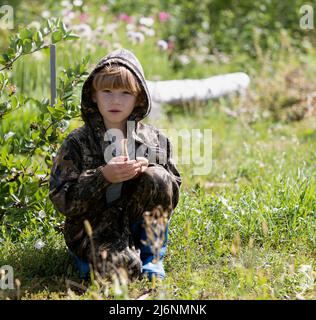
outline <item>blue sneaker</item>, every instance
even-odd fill
[[[159,252],[159,260],[154,259],[158,257],[152,252],[152,246],[149,244],[147,244],[147,238],[146,231],[143,225],[145,220],[139,220],[138,222],[132,223],[130,227],[134,242],[135,246],[140,249],[140,255],[142,263],[142,275],[147,277],[151,281],[154,276],[160,279],[165,279],[165,272],[163,264],[163,259],[166,253],[167,248],[168,234],[168,223],[165,230],[163,234],[164,240],[161,248]]]
[[[78,256],[73,253],[72,251],[68,250],[71,257],[72,257],[76,268],[79,273],[80,280],[81,279],[87,280],[89,278],[89,274],[90,270],[89,263],[86,261],[81,260]]]

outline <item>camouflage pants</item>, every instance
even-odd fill
[[[140,257],[140,252],[134,243],[130,229],[130,224],[144,218],[145,213],[152,212],[158,206],[164,214],[166,218],[169,218],[173,209],[174,189],[174,183],[169,173],[163,167],[156,166],[148,167],[146,171],[136,178],[123,183],[121,198],[115,201],[111,206],[104,209],[101,215],[96,216],[92,216],[89,220],[93,231],[91,240],[84,231],[83,240],[78,243],[76,248],[70,248],[73,252],[83,259],[92,263],[101,276],[105,277],[115,273],[119,273],[123,269],[125,270],[129,279],[134,279],[140,276],[142,263]]]

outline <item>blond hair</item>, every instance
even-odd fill
[[[125,89],[132,93],[136,97],[141,91],[141,87],[133,73],[127,68],[121,65],[115,64],[108,64],[96,74],[93,80],[92,87],[95,91],[107,89]]]

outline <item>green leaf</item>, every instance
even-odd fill
[[[23,40],[22,39],[18,39],[15,44],[15,48],[16,52],[20,52],[19,51],[23,44]]]
[[[50,19],[48,19],[45,21],[45,25],[49,32],[50,30],[51,32],[52,24],[52,23]]]
[[[38,30],[43,34],[41,35],[46,36],[49,32],[50,34],[50,28],[49,30],[47,26],[43,26],[45,27],[42,27]]]
[[[41,100],[41,104],[45,106],[46,108],[49,104],[49,99],[48,98],[44,98]]]
[[[52,42],[53,44],[59,42],[62,38],[62,32],[60,31],[55,31],[54,33],[53,31],[52,38]]]
[[[61,98],[63,100],[67,99],[73,95],[73,91],[71,90],[65,92],[64,93]]]
[[[20,203],[21,202],[19,198],[13,193],[11,193],[10,196],[14,199],[16,203]]]
[[[84,73],[84,72],[86,69],[86,62],[85,64],[84,62],[80,64],[79,68],[79,72],[80,74]]]
[[[18,104],[18,98],[17,100],[16,96],[12,96],[11,99],[11,103],[12,109],[14,109],[18,106],[19,102]]]
[[[24,97],[23,95],[19,95],[18,100],[18,104],[20,105],[24,105],[28,102],[31,101],[31,98]]]
[[[59,29],[62,31],[63,35],[66,35],[67,31],[66,25],[61,21],[60,21],[58,25]]]
[[[3,64],[5,64],[10,61],[10,59],[8,55],[6,54],[2,54],[1,56],[3,60],[5,63]]]
[[[70,34],[72,33],[68,34],[63,38],[66,40],[71,40],[80,38],[78,35],[74,34]]]
[[[51,114],[56,120],[61,120],[63,117],[66,111],[65,109],[59,109],[52,107],[47,107],[48,110]]]
[[[58,27],[59,27],[60,23],[61,23],[61,19],[59,18],[56,19],[55,17],[54,22],[55,26]]]
[[[28,29],[24,29],[20,31],[20,38],[23,40],[28,39],[32,39],[33,34],[32,34],[31,30]]]
[[[0,64],[2,65],[6,65],[6,61],[7,62],[5,58],[4,58],[2,54],[0,57]]]
[[[42,31],[37,31],[34,35],[34,37],[33,38],[38,48],[39,47],[44,43],[42,42],[44,42],[42,33],[40,32]]]
[[[9,37],[9,42],[10,46],[14,46],[14,44],[17,40],[18,38],[19,40],[19,36],[15,34],[11,35]]]
[[[13,58],[16,54],[16,52],[15,48],[9,48],[6,53],[10,58]]]
[[[23,40],[22,52],[25,53],[29,53],[32,49],[32,40],[28,39],[24,39],[26,40]]]
[[[1,84],[0,89],[0,94],[2,94],[2,92],[6,87],[8,83],[8,79],[4,76],[3,80],[0,82],[0,86]]]
[[[34,101],[37,107],[41,112],[46,113],[47,113],[48,109],[47,111],[47,107],[49,104],[49,99],[47,98],[43,98],[41,101],[35,100]]]
[[[50,156],[51,155],[46,155],[45,158],[45,163],[50,166],[52,165],[52,160]]]

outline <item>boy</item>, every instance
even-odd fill
[[[74,257],[82,277],[87,277],[89,270],[89,262],[104,277],[122,268],[126,269],[129,279],[134,279],[142,275],[164,278],[165,274],[162,262],[167,243],[168,223],[163,231],[163,244],[155,251],[149,243],[149,229],[145,222],[145,214],[163,212],[168,220],[178,202],[181,177],[171,159],[171,148],[170,141],[151,125],[143,125],[140,121],[150,113],[151,101],[141,65],[135,56],[129,50],[121,49],[111,53],[101,60],[85,81],[82,90],[81,113],[85,125],[71,132],[61,146],[53,163],[50,180],[50,198],[56,208],[66,216],[64,232],[65,240],[70,252]],[[126,154],[119,148],[123,139],[128,141]],[[92,237],[87,234],[85,227],[87,220],[92,227]]]

